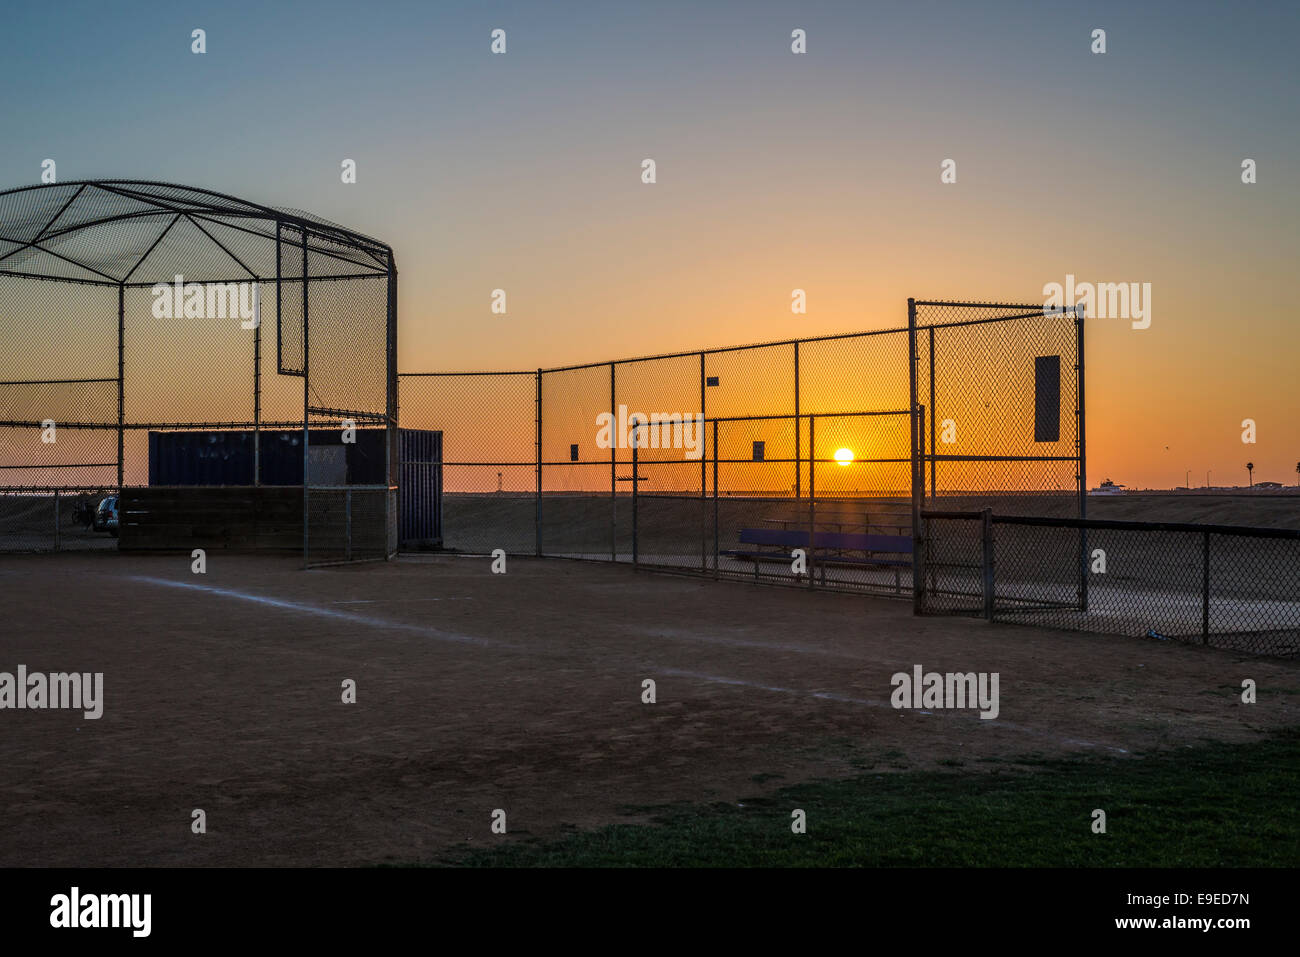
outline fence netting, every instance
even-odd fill
[[[984,517],[975,513],[922,513],[943,549],[927,559],[927,609],[1048,627],[1198,644],[1249,653],[1288,657],[1300,655],[1300,531],[1293,530],[1005,515]]]
[[[510,554],[536,554],[537,480],[537,375],[533,372],[512,373],[438,374],[405,374],[400,377],[399,403],[402,428],[441,430],[442,543],[446,549],[468,554],[489,554],[498,547]]]
[[[115,532],[123,548],[215,546],[245,543],[298,550],[318,542],[306,561],[383,557],[395,548],[396,374],[395,269],[389,247],[306,213],[263,206],[205,190],[140,181],[99,181],[30,187],[0,194],[0,418],[0,549],[106,547]],[[212,486],[250,489],[214,502]],[[105,504],[103,520],[84,523],[88,502],[92,513]],[[344,437],[349,422],[361,441],[355,449]],[[323,446],[314,458],[306,452],[318,435]]]
[[[719,577],[740,577],[798,585],[913,594],[913,550],[940,555],[959,546],[924,539],[915,511],[936,501],[1041,514],[1078,514],[1082,478],[1080,334],[1073,315],[1043,316],[1041,306],[919,302],[904,328],[513,373],[413,373],[400,375],[402,424],[444,431],[443,537],[448,549],[485,554],[499,547],[510,553],[622,562]]]

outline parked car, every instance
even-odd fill
[[[93,527],[95,531],[106,531],[115,538],[119,535],[119,519],[118,496],[108,496],[101,500],[96,509]]]

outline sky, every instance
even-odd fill
[[[1295,282],[1300,198],[1299,4],[1291,3],[916,3],[615,2],[599,3],[59,3],[8,7],[0,47],[8,87],[0,103],[0,189],[39,182],[42,159],[55,158],[59,180],[113,177],[173,181],[309,211],[390,243],[398,256],[400,370],[519,369],[905,325],[907,298],[1041,302],[1045,284],[1066,280],[1151,283],[1151,327],[1100,317],[1089,323],[1086,350],[1089,478],[1142,487],[1212,484],[1245,484],[1250,460],[1256,481],[1296,482],[1300,453]],[[794,288],[807,291],[807,314],[790,312]],[[1256,160],[1258,182],[1241,183],[1242,159]],[[807,53],[790,52],[793,29],[807,31]],[[491,313],[493,289],[507,291],[506,315]],[[206,30],[207,53],[191,53],[193,29]],[[494,28],[506,30],[506,54],[489,50]],[[341,182],[342,160],[356,160],[357,182]],[[1092,53],[1092,30],[1106,30],[1106,53]],[[940,182],[943,160],[956,161],[956,183]],[[643,159],[655,159],[657,182],[642,183]],[[1256,421],[1256,443],[1241,442],[1244,419]]]

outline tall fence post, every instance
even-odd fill
[[[701,571],[708,571],[707,546],[707,487],[706,458],[701,454],[700,471],[701,482],[700,503],[701,560]],[[705,353],[700,352],[700,420],[702,430],[706,415],[706,380]],[[702,431],[699,439],[704,440]]]
[[[634,571],[638,569],[639,561],[638,519],[639,499],[638,487],[639,483],[639,446],[640,442],[639,427],[634,425],[632,434],[632,560]]]
[[[302,481],[303,503],[303,563],[305,568],[310,563],[309,520],[309,484],[310,480],[309,457],[310,362],[309,331],[309,305],[308,282],[309,267],[308,252],[308,232],[302,229],[302,266],[303,364],[303,476]]]
[[[542,466],[542,370],[538,369],[536,375],[536,484],[535,507],[535,553],[537,557],[542,557],[542,491],[543,487]]]
[[[611,562],[617,562],[617,479],[616,475],[617,461],[617,450],[620,442],[616,439],[610,443],[611,469],[610,473],[611,515],[610,525],[611,537]],[[616,363],[610,362],[610,406],[612,422],[618,422],[618,411],[616,397]],[[634,507],[633,514],[633,535],[635,536],[636,511]],[[635,493],[635,468],[633,487]],[[635,459],[635,442],[633,454]]]
[[[924,498],[925,472],[925,461],[928,456],[933,471],[935,461],[933,444],[926,448],[925,443],[927,416],[927,407],[922,405],[917,408],[917,439],[919,454],[919,479],[922,497]],[[932,540],[928,533],[930,519],[922,517],[918,520],[927,533],[921,536],[923,544],[921,566],[928,581],[928,587],[931,592],[936,588],[936,574],[931,561]],[[930,424],[930,435],[933,436],[933,424],[934,418],[932,414],[928,416]],[[913,562],[917,561],[917,553],[914,547]],[[930,507],[935,507],[933,501]]]
[[[1209,642],[1210,626],[1210,561],[1211,557],[1210,538],[1210,532],[1203,532],[1203,546],[1202,550],[1203,564],[1202,603],[1202,644],[1207,646]]]
[[[991,508],[981,509],[982,553],[983,608],[985,620],[994,621],[995,605],[994,537]]]
[[[815,464],[816,460],[815,427],[815,416],[809,415],[810,436],[809,447],[809,456],[810,472],[808,489],[809,493],[809,524],[808,528],[809,532],[806,562],[808,577],[808,585],[810,589],[815,588],[814,565],[815,539],[815,524],[816,520],[815,509]]]
[[[261,354],[261,302],[260,283],[254,282],[256,318],[254,326],[253,361],[253,469],[252,484],[255,488],[260,485],[260,432],[261,410],[261,378],[260,374]]]
[[[929,416],[928,447],[930,463],[930,498],[932,503],[936,496],[937,477],[936,472],[936,459],[934,455],[936,431],[936,416],[935,412],[936,400],[935,359],[935,330],[933,326],[928,328],[929,361]],[[922,435],[926,434],[923,418],[922,423]],[[922,474],[922,485],[924,485],[924,474]]]
[[[125,335],[124,284],[119,284],[118,297],[118,407],[117,434],[117,461],[116,478],[119,491],[124,481],[124,426],[125,422],[124,407],[124,361]]]
[[[795,497],[797,501],[801,496],[801,461],[800,384],[800,344],[797,339],[794,343],[794,413],[795,435]]]
[[[1076,382],[1078,478],[1077,476],[1079,518],[1086,519],[1087,488],[1086,473],[1086,426],[1084,328],[1086,312],[1083,306],[1075,306],[1077,377]],[[1080,527],[1080,611],[1088,612],[1089,593],[1088,595],[1090,565],[1088,555],[1088,543],[1087,528]]]
[[[911,504],[913,547],[912,567],[913,571],[913,598],[914,614],[922,614],[924,607],[924,563],[923,559],[920,510],[920,485],[923,481],[923,454],[920,447],[922,440],[918,415],[917,386],[917,360],[916,325],[917,315],[915,298],[908,298],[909,408],[911,455]]]
[[[60,550],[61,544],[60,515],[60,493],[57,488],[54,492],[54,547],[55,551]],[[119,515],[121,514],[121,510],[119,506]]]
[[[388,389],[386,403],[387,421],[385,425],[385,468],[388,490],[385,494],[385,528],[394,530],[392,536],[385,544],[386,558],[394,557],[401,544],[401,496],[403,495],[399,463],[401,457],[399,424],[400,418],[400,396],[397,359],[398,279],[394,254],[390,248],[388,256],[387,304],[386,323],[387,353],[386,357]]]
[[[716,580],[719,576],[719,555],[720,551],[719,530],[718,464],[718,422],[715,418],[712,423],[713,469],[713,574]]]

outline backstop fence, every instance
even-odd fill
[[[914,559],[943,546],[929,541],[919,513],[923,506],[997,506],[1001,511],[1078,516],[1083,510],[1082,315],[1044,312],[1042,305],[909,302],[908,325],[900,328],[519,372],[407,372],[399,376],[402,425],[443,431],[443,541],[449,549],[624,562],[707,576],[756,578],[789,584],[912,595],[918,583]]]
[[[925,610],[1057,628],[1187,642],[1257,654],[1290,657],[1300,654],[1300,530],[1009,515],[983,512],[924,510],[922,516],[947,546],[941,558],[926,565]]]
[[[385,557],[395,551],[396,269],[389,246],[303,212],[273,208],[196,188],[135,181],[95,181],[31,187],[0,193],[0,484],[0,549],[198,547],[242,544],[301,549],[306,564]],[[118,509],[95,515],[96,504],[115,497]]]

